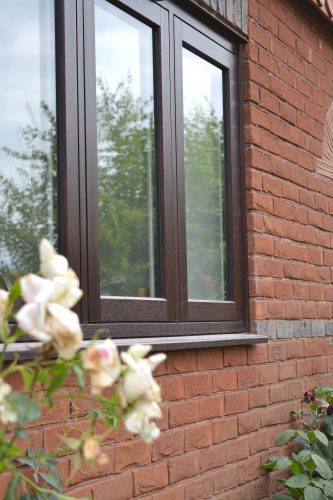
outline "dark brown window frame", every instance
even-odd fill
[[[155,28],[156,97],[158,122],[158,158],[161,182],[160,188],[162,259],[165,299],[100,299],[99,291],[97,201],[96,109],[94,27],[94,0],[57,0],[58,118],[59,156],[61,249],[79,275],[85,295],[77,309],[87,339],[97,327],[108,328],[112,337],[120,339],[163,337],[167,338],[189,336],[197,338],[208,335],[216,343],[216,335],[244,333],[249,330],[247,281],[247,265],[243,163],[241,66],[242,56],[242,40],[217,21],[190,4],[184,9],[183,2],[167,0],[160,2],[152,0],[109,0],[114,4]],[[226,111],[229,118],[227,155],[229,164],[228,187],[228,209],[230,220],[229,238],[232,243],[229,253],[232,297],[233,301],[213,303],[187,300],[186,265],[186,248],[180,235],[185,224],[183,200],[179,194],[183,189],[179,173],[179,159],[181,155],[180,112],[180,81],[179,50],[183,43],[206,58],[219,63],[228,73],[229,104]],[[243,337],[231,343],[255,343],[262,340],[248,336],[248,342]],[[209,54],[209,46],[221,49],[219,54]]]

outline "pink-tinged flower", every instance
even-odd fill
[[[120,360],[117,348],[111,339],[106,339],[103,343],[88,347],[83,356],[83,368],[89,373],[91,380],[91,390],[92,394],[99,395],[104,388],[112,386],[118,378],[120,374],[121,366]]]
[[[6,311],[8,303],[9,294],[8,292],[4,290],[0,290],[0,328],[2,327],[5,319]]]
[[[94,438],[90,437],[85,440],[83,444],[82,449],[83,457],[87,462],[92,463],[96,462],[100,466],[107,464],[109,460],[107,454],[103,452],[98,442]]]

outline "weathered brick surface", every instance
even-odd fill
[[[316,174],[316,162],[321,153],[326,112],[333,99],[333,33],[322,29],[320,17],[297,0],[249,0],[249,42],[244,48],[244,120],[250,309],[251,331],[270,337],[268,345],[233,347],[172,352],[157,372],[164,400],[161,438],[150,447],[120,429],[109,439],[105,448],[110,459],[108,465],[93,473],[84,467],[75,475],[71,492],[79,498],[91,495],[94,500],[144,498],[152,500],[176,500],[213,498],[227,500],[257,500],[271,498],[277,487],[272,478],[257,468],[271,455],[280,452],[273,439],[277,433],[295,423],[290,411],[300,409],[303,391],[317,384],[333,385],[333,349],[330,345],[333,335],[333,181]],[[29,429],[38,445],[50,449],[59,445],[59,437],[69,422],[69,407],[64,399],[56,409],[44,411],[42,418]],[[228,9],[234,2],[227,0],[197,0],[208,5],[210,10]],[[8,476],[2,475],[0,481],[0,498],[4,496]],[[71,470],[64,456],[63,461],[64,477]],[[13,377],[10,381],[16,389],[19,381]]]

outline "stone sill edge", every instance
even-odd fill
[[[153,345],[153,351],[170,351],[217,347],[235,346],[242,345],[252,345],[262,343],[267,343],[269,339],[267,336],[247,333],[239,333],[235,334],[213,334],[189,336],[158,337],[140,338],[123,338],[113,339],[114,342],[121,350],[137,343],[148,344]],[[36,342],[23,342],[19,343],[11,344],[8,349],[6,359],[11,360],[18,354],[21,359],[28,359],[33,358],[34,350],[40,347],[42,343]],[[87,346],[90,340],[85,340],[82,346]]]

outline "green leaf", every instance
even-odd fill
[[[62,367],[62,370],[58,372],[60,373],[54,377],[49,386],[47,390],[47,395],[49,396],[63,385],[63,383],[67,377],[70,370],[66,367]]]
[[[58,478],[54,477],[52,474],[48,473],[39,473],[42,478],[50,485],[54,487],[57,491],[60,491],[62,486],[61,485]]]
[[[296,434],[296,431],[291,429],[288,429],[284,431],[276,437],[276,442],[279,444],[285,443],[286,442],[293,438]]]
[[[324,496],[323,498],[322,492],[320,489],[312,486],[307,486],[304,491],[304,500],[323,500]]]
[[[285,484],[288,487],[297,489],[302,488],[304,488],[309,485],[310,482],[308,477],[304,474],[295,474],[297,475],[293,476],[286,481]]]
[[[316,466],[316,470],[320,476],[324,478],[325,479],[331,479],[332,477],[332,471],[328,464],[327,460],[314,453],[311,453],[311,457],[314,462]]]
[[[332,498],[333,498],[333,481],[327,481],[324,486],[324,492],[327,497]]]
[[[17,500],[18,496],[18,489],[20,481],[20,477],[19,475],[15,475],[11,480],[7,488],[6,494],[5,495],[4,500]]]
[[[292,465],[292,461],[287,457],[284,457],[284,456],[278,459],[276,463],[276,469],[279,470],[283,470],[287,469]]]
[[[18,280],[16,280],[11,288],[9,295],[9,300],[11,304],[15,303],[18,298],[20,297],[21,293],[20,281]]]
[[[21,463],[23,465],[27,465],[32,468],[35,469],[36,469],[37,465],[37,462],[34,460],[30,458],[24,457],[17,459],[19,463]]]
[[[301,450],[298,454],[298,459],[301,464],[305,464],[307,462],[311,459],[311,451],[309,450]]]
[[[39,418],[40,416],[40,410],[37,404],[32,400],[26,396],[20,393],[14,392],[8,396],[7,400],[10,404],[10,405],[16,412],[18,416],[18,422],[20,425],[24,425],[30,422]]]
[[[78,365],[74,365],[73,369],[75,373],[79,387],[82,389],[84,388],[85,384],[85,380],[84,373],[83,369],[79,366]]]
[[[327,447],[328,445],[328,439],[324,433],[317,429],[313,429],[315,430],[310,430],[307,434],[309,438],[313,441],[317,440],[325,446]]]

